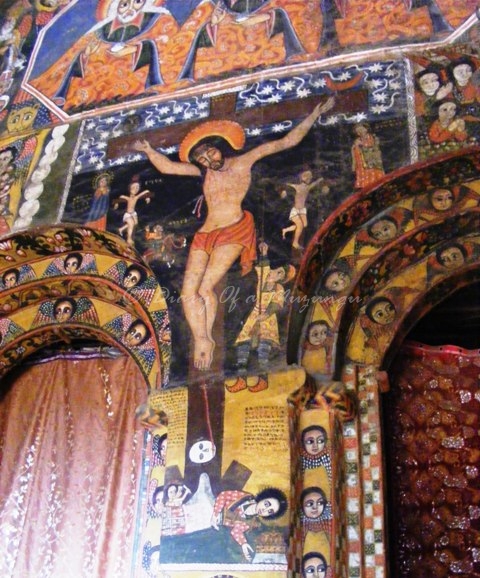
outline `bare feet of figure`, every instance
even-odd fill
[[[194,347],[194,367],[199,370],[207,370],[210,368],[213,358],[213,351],[215,346],[215,342],[205,337],[206,338],[200,338],[195,340]]]

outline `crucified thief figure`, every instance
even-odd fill
[[[293,249],[304,249],[300,244],[301,235],[308,224],[306,202],[310,191],[322,181],[323,177],[313,180],[313,173],[309,170],[305,170],[300,175],[300,183],[288,183],[287,187],[291,187],[295,191],[294,200],[294,205],[291,210],[289,215],[289,219],[293,224],[282,229],[282,238],[285,239],[287,233],[292,232],[294,233],[292,244]],[[287,190],[283,189],[279,195],[283,198],[287,198]]]
[[[238,156],[224,157],[222,153],[211,141],[212,136],[221,136],[237,150],[243,148],[245,137],[242,127],[233,121],[209,121],[193,129],[185,138],[180,147],[180,162],[172,161],[165,155],[154,149],[147,140],[135,141],[134,150],[144,152],[156,169],[165,174],[203,177],[203,191],[207,208],[207,218],[193,238],[185,270],[181,298],[185,315],[193,335],[194,346],[193,361],[195,369],[208,370],[212,362],[215,342],[212,336],[218,304],[215,288],[236,260],[240,257],[243,275],[250,270],[256,257],[256,242],[253,216],[241,207],[250,186],[252,166],[260,159],[295,146],[300,143],[320,115],[334,107],[334,98],[330,96],[325,103],[317,105],[306,118],[282,138],[262,144]]]

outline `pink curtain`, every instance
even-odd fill
[[[28,367],[14,382],[0,401],[0,575],[4,578],[120,578],[132,576],[134,534],[144,434],[135,421],[135,408],[146,399],[146,384],[132,358],[97,358],[85,360],[60,359]]]

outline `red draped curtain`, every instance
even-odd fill
[[[0,402],[0,574],[4,578],[114,578],[133,576],[134,558],[134,539],[144,434],[142,428],[135,422],[135,408],[146,399],[146,384],[133,360],[129,357],[80,359],[64,358],[29,366],[10,384],[4,380]]]
[[[391,372],[391,389],[385,422],[390,460],[389,506],[390,512],[392,578],[450,578],[460,576],[480,578],[480,362],[480,350],[466,350],[453,346],[431,347],[409,342],[403,347]]]

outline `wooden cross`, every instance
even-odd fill
[[[123,136],[109,140],[107,150],[107,157],[111,159],[117,158],[130,153],[134,150],[134,141],[145,139],[149,141],[153,148],[166,148],[180,144],[185,137],[193,128],[210,120],[232,120],[244,127],[270,124],[304,117],[311,113],[315,106],[326,99],[326,96],[315,95],[308,97],[236,111],[237,93],[228,93],[211,98],[209,118],[183,122],[174,125]],[[366,90],[357,90],[337,93],[334,106],[328,114],[335,114],[335,112],[349,113],[362,112],[368,109],[368,96]]]

